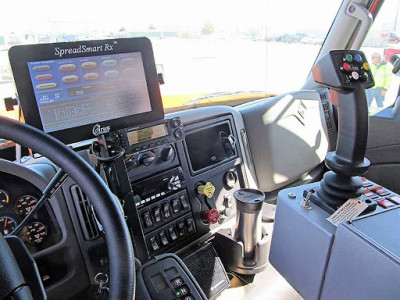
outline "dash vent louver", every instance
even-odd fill
[[[77,184],[71,188],[71,192],[72,198],[74,202],[81,226],[82,231],[85,239],[88,240],[93,240],[97,238],[101,235],[101,226],[97,219],[92,206],[88,198],[83,192]]]

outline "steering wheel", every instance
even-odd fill
[[[135,279],[134,253],[129,231],[123,216],[113,195],[105,183],[89,164],[58,140],[33,127],[4,117],[0,117],[0,137],[17,143],[30,148],[46,157],[56,164],[76,182],[78,183],[93,205],[104,229],[108,249],[110,272],[109,299],[124,299],[128,300],[134,299]],[[4,250],[4,254],[0,256],[0,297],[3,291],[14,291],[20,287],[15,286],[24,282],[18,266],[11,252]],[[0,235],[0,250],[7,248],[5,240]],[[11,273],[16,278],[10,278]]]

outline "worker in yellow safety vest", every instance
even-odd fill
[[[392,69],[393,67],[388,63],[384,60],[378,52],[374,52],[372,55],[372,64],[370,65],[371,71],[374,77],[375,85],[371,88],[367,90],[367,94],[368,106],[372,104],[373,99],[375,99],[378,107],[382,107],[385,105],[383,104],[385,97],[386,93],[390,86],[391,82]]]

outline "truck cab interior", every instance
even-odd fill
[[[400,170],[399,91],[400,47],[398,43],[400,0],[292,1],[209,1],[182,3],[172,0],[154,4],[117,1],[99,9],[76,1],[58,6],[48,1],[43,7],[27,1],[21,15],[21,3],[2,4],[5,14],[0,31],[0,116],[0,299],[397,299],[400,295],[400,217]]]

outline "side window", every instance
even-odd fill
[[[371,114],[384,108],[391,106],[399,95],[400,77],[392,73],[393,66],[390,62],[391,57],[394,53],[400,56],[400,26],[398,16],[399,16],[400,0],[386,0],[383,5],[366,38],[361,49],[365,54],[371,67],[372,72],[375,80],[375,86],[367,90],[367,95],[369,110]]]

